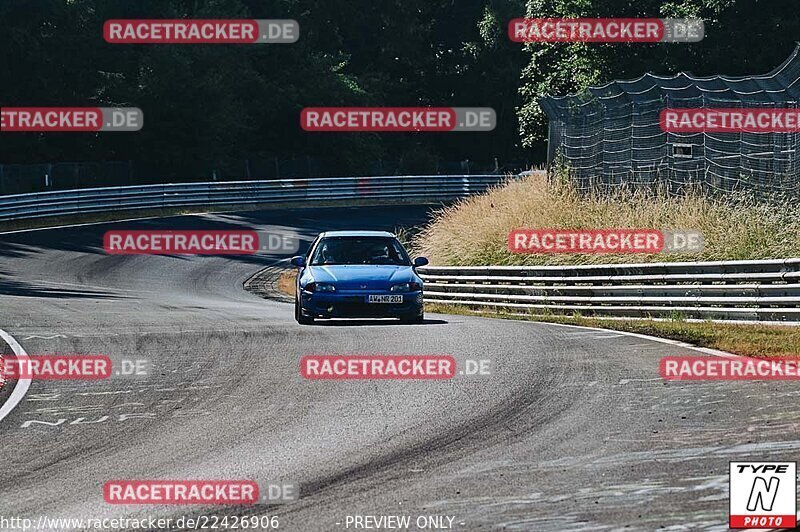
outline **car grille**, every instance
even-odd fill
[[[329,313],[334,316],[341,317],[370,317],[395,316],[399,310],[409,307],[409,302],[398,304],[370,304],[362,302],[339,302],[327,306],[319,305],[320,310],[323,310],[325,314]],[[332,307],[332,311],[327,310]]]

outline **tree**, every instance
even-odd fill
[[[589,86],[614,80],[638,77],[647,72],[666,75],[687,70],[697,75],[729,74],[734,75],[762,74],[770,71],[788,57],[800,32],[800,18],[790,15],[796,12],[796,2],[791,0],[737,2],[733,0],[695,0],[663,2],[652,0],[527,0],[527,17],[614,17],[701,18],[705,21],[706,37],[701,43],[627,44],[526,44],[530,59],[523,72],[524,82],[520,91],[524,102],[519,111],[523,144],[528,147],[539,146],[546,136],[546,119],[537,102],[544,96],[579,92]]]

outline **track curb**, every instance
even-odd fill
[[[24,398],[30,386],[31,382],[31,378],[22,378],[17,380],[8,398],[0,406],[0,422],[11,413]],[[15,357],[22,360],[29,360],[28,355],[21,345],[8,333],[0,328],[0,336],[10,348]],[[5,379],[0,374],[0,379],[3,379],[0,383],[0,389],[5,388]]]

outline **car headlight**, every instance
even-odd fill
[[[335,285],[328,283],[317,283],[316,286],[316,290],[314,291],[321,292],[333,292],[336,290]]]
[[[390,291],[395,292],[404,292],[419,291],[422,287],[420,283],[413,282],[409,283],[402,283],[394,285],[390,289]]]
[[[320,283],[310,282],[303,287],[303,291],[308,292],[331,292],[335,291],[335,286],[329,283]]]

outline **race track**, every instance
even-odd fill
[[[294,228],[309,242],[319,231],[339,228],[392,229],[425,221],[428,206],[254,212],[193,216],[93,225],[0,235],[0,328],[11,334],[28,353],[98,353],[152,361],[155,373],[139,380],[117,377],[100,382],[34,381],[24,398],[1,423],[0,512],[3,516],[100,517],[125,515],[276,514],[283,530],[344,530],[347,515],[451,515],[455,530],[727,530],[727,466],[734,459],[795,460],[800,446],[797,383],[664,383],[657,374],[660,357],[698,352],[617,333],[542,324],[429,314],[424,325],[402,325],[391,322],[335,322],[303,327],[294,323],[291,304],[260,299],[242,288],[243,281],[278,258],[266,255],[243,257],[111,256],[102,251],[102,234],[109,228],[213,229],[235,223],[257,229]],[[289,505],[249,508],[219,508],[115,506],[103,502],[102,485],[110,479],[190,479],[194,478],[269,479],[301,483],[301,500]],[[299,375],[299,358],[312,353],[452,354],[461,368],[465,359],[491,359],[491,376],[460,376],[448,381],[307,381]]]

